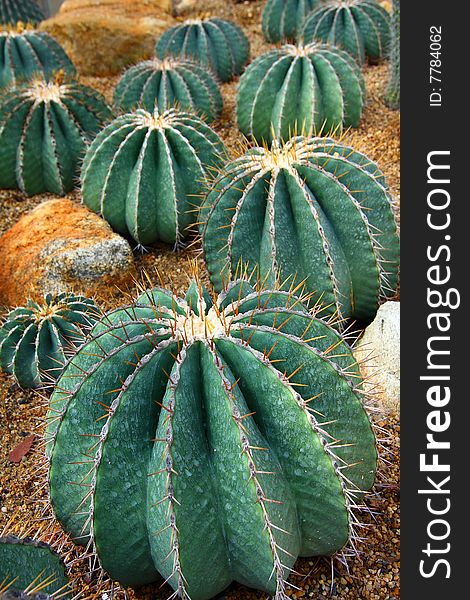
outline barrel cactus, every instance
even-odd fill
[[[397,109],[400,105],[400,0],[393,0],[392,6],[391,27],[391,37],[390,56],[391,60],[389,81],[386,96],[386,103],[392,108]]]
[[[32,388],[47,384],[56,379],[66,359],[66,355],[72,353],[84,340],[85,332],[97,319],[99,315],[98,309],[93,301],[82,296],[68,293],[62,293],[55,296],[46,295],[43,303],[39,304],[30,300],[25,307],[19,307],[9,312],[0,328],[0,366],[4,371],[13,375],[22,388]]]
[[[219,116],[222,110],[222,98],[215,79],[206,69],[191,61],[171,57],[161,60],[155,59],[142,62],[128,69],[121,78],[114,92],[114,102],[115,106],[125,111],[140,107],[152,112],[156,105],[161,111],[176,106],[183,110],[200,114],[208,121],[212,121]]]
[[[7,25],[13,25],[19,22],[26,23],[37,23],[43,20],[45,17],[42,11],[38,5],[34,0],[0,0],[0,24]]]
[[[136,586],[164,577],[182,599],[203,600],[213,598],[233,580],[282,597],[286,580],[297,556],[328,555],[344,547],[353,532],[355,503],[374,483],[377,455],[372,427],[361,402],[360,375],[348,344],[327,323],[309,313],[293,292],[252,287],[247,281],[236,281],[215,300],[195,279],[183,300],[158,287],[143,293],[135,303],[107,314],[93,329],[87,341],[67,365],[52,396],[46,440],[51,502],[58,520],[71,536],[95,551],[108,575],[125,585]]]
[[[21,25],[14,29],[8,29],[0,32],[0,89],[10,86],[14,86],[22,83],[34,76],[42,73],[47,78],[52,77],[56,71],[61,71],[70,76],[75,75],[75,68],[63,49],[55,39],[47,33],[25,28]]]
[[[362,65],[366,59],[374,61],[387,55],[390,41],[390,17],[387,11],[375,0],[326,0],[322,6],[316,10],[307,18],[301,38],[305,44],[317,38],[345,49]]]
[[[322,4],[322,0],[268,0],[262,14],[262,28],[265,39],[270,42],[274,43],[287,40],[293,41],[298,39],[307,16],[313,10]]]
[[[223,144],[218,136],[205,122],[195,115],[172,109],[160,113],[157,108],[153,113],[138,109],[134,112],[119,116],[99,134],[87,151],[82,170],[82,189],[83,201],[90,209],[99,214],[118,232],[131,237],[142,246],[160,241],[180,245],[197,218],[197,212],[209,169],[221,167],[225,153]]]
[[[164,58],[170,55],[194,59],[209,69],[223,82],[229,81],[240,74],[249,57],[249,41],[241,29],[233,22],[217,18],[197,19],[186,21],[169,29],[163,33],[156,45],[156,53],[158,57]]]
[[[258,141],[272,142],[273,138],[286,140],[298,133],[323,134],[340,130],[344,126],[358,127],[365,99],[365,85],[360,69],[348,53],[321,43],[313,43],[305,46],[286,45],[263,54],[251,63],[240,79],[237,101],[237,116],[239,128],[245,135]]]
[[[390,197],[384,178],[377,165],[364,155],[331,139],[297,137],[280,146],[276,141],[271,148],[253,148],[227,166],[208,194],[201,208],[201,230],[205,257],[213,286],[220,291],[241,264],[258,270],[260,276],[272,281],[295,276],[298,281],[305,280],[306,288],[325,304],[330,312],[341,318],[353,317],[368,322],[374,317],[381,298],[393,296],[397,288],[399,243]]]
[[[87,145],[103,124],[112,115],[102,96],[90,88],[77,83],[64,84],[57,81],[47,81],[43,79],[37,79],[27,84],[4,94],[0,106],[0,162],[2,166],[0,173],[0,188],[11,189],[18,188],[29,195],[49,192],[62,195],[75,187],[79,173],[79,167]]]

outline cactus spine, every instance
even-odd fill
[[[156,46],[156,55],[162,59],[168,56],[175,56],[192,59],[200,63],[210,70],[223,82],[229,81],[240,74],[249,57],[249,41],[241,29],[233,22],[217,18],[212,18],[203,20],[197,19],[184,22],[169,29],[163,33]]]
[[[14,25],[19,22],[26,23],[37,23],[43,20],[45,17],[41,9],[34,0],[0,0],[0,24],[7,25]]]
[[[91,145],[86,155],[82,171],[82,193],[84,203],[92,210],[100,214],[119,233],[130,236],[142,246],[161,241],[178,245],[182,243],[190,228],[197,219],[197,212],[209,169],[221,167],[225,153],[223,144],[215,132],[197,116],[173,109],[160,113],[157,108],[152,113],[139,109],[134,112],[118,117],[101,132]]]
[[[145,292],[135,304],[111,312],[95,325],[87,342],[69,362],[52,397],[46,446],[50,461],[50,496],[57,518],[72,537],[95,549],[104,569],[123,584],[135,586],[164,577],[182,599],[203,600],[214,597],[233,580],[283,598],[286,580],[297,556],[325,555],[341,549],[353,532],[353,505],[374,482],[377,456],[372,428],[361,402],[360,378],[349,346],[328,324],[310,314],[292,292],[252,288],[248,282],[235,282],[214,301],[198,281],[193,281],[184,300],[158,288]]]
[[[32,195],[48,191],[61,195],[75,188],[80,163],[85,153],[86,146],[111,114],[102,97],[92,89],[77,83],[65,84],[38,79],[5,94],[0,105],[0,162],[2,166],[0,173],[0,188],[11,189],[18,188],[27,194]]]
[[[177,106],[181,110],[198,113],[208,121],[212,121],[221,115],[222,107],[222,98],[216,81],[206,69],[193,62],[187,60],[174,58],[168,58],[163,60],[155,59],[142,62],[132,67],[124,73],[117,86],[114,93],[114,105],[122,110],[127,111],[137,108],[142,108],[152,112],[156,106],[162,112],[167,109]]]
[[[386,93],[386,103],[392,108],[397,109],[400,105],[400,0],[393,0],[392,6],[391,27],[391,47],[390,56],[391,60],[390,71],[390,75],[387,92]]]
[[[326,0],[323,5],[312,13],[307,19],[301,36],[304,43],[319,39],[342,48],[347,51],[362,65],[366,59],[374,61],[387,55],[390,41],[390,17],[387,11],[375,0]]]
[[[268,0],[262,14],[262,28],[265,39],[270,42],[275,43],[283,41],[295,41],[299,37],[306,18],[309,13],[316,8],[321,5],[321,0]]]
[[[260,142],[271,142],[273,138],[286,140],[296,133],[316,134],[336,132],[344,126],[358,127],[365,98],[365,85],[360,69],[351,57],[345,52],[321,43],[313,43],[305,46],[285,45],[260,56],[251,63],[240,79],[237,101],[237,118],[241,133]]]
[[[328,307],[328,311],[343,318],[350,317],[365,321],[372,321],[381,298],[393,295],[397,289],[399,243],[389,193],[383,176],[376,164],[362,154],[331,139],[317,138],[308,139],[299,137],[291,140],[281,147],[276,141],[271,148],[254,148],[228,165],[209,193],[201,209],[201,231],[206,262],[214,287],[219,291],[232,278],[242,263],[258,270],[260,276],[272,282],[294,276],[299,281],[305,280],[306,289],[313,293]]]

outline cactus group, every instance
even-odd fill
[[[393,0],[392,6],[391,25],[391,33],[390,56],[391,61],[390,68],[390,74],[388,86],[386,94],[386,103],[392,108],[397,109],[400,105],[400,0]]]
[[[209,169],[221,167],[225,153],[223,144],[218,136],[205,122],[195,115],[172,109],[160,113],[157,108],[152,112],[138,109],[134,112],[119,116],[100,132],[87,151],[82,170],[82,194],[84,203],[92,210],[99,214],[119,233],[130,236],[142,246],[161,241],[178,245],[186,236],[189,228],[197,219],[197,212]]]
[[[0,25],[14,25],[19,22],[26,23],[37,23],[43,20],[45,17],[41,9],[34,0],[0,0]]]
[[[69,76],[75,75],[75,68],[63,49],[53,37],[46,33],[18,26],[17,28],[0,31],[0,89],[10,86],[14,86],[23,83],[32,77],[41,74],[50,79],[58,70]]]
[[[41,78],[4,94],[0,106],[0,188],[11,189],[18,188],[27,194],[32,195],[48,191],[61,195],[71,190],[75,187],[81,161],[88,143],[111,114],[103,98],[92,89],[77,83],[64,84],[59,81],[47,81]]]
[[[305,287],[327,306],[329,311],[343,318],[352,317],[364,321],[373,320],[380,298],[393,296],[397,287],[399,243],[389,193],[383,176],[376,164],[364,155],[331,139],[297,137],[281,146],[276,141],[271,148],[253,148],[227,166],[208,194],[201,210],[203,249],[213,285],[218,290],[234,275],[241,264],[258,270],[260,276],[272,281],[295,276],[298,282],[305,280]]]
[[[360,69],[348,53],[321,43],[313,43],[305,46],[286,45],[263,54],[251,63],[240,79],[237,101],[237,113],[238,125],[242,133],[260,143],[280,139],[286,140],[298,133],[315,134],[336,132],[344,126],[358,127],[365,98],[365,87]]]
[[[66,366],[51,399],[46,445],[49,462],[50,497],[55,514],[67,532],[96,552],[103,568],[124,585],[137,586],[164,577],[180,597],[202,600],[214,597],[234,580],[282,598],[287,577],[297,556],[329,555],[347,544],[353,532],[355,503],[374,483],[377,456],[373,431],[361,401],[361,379],[349,346],[327,323],[312,315],[292,292],[252,287],[247,281],[233,283],[216,300],[194,279],[184,300],[159,287],[143,293],[135,303],[109,313],[93,327],[88,340]]]
[[[47,294],[42,304],[31,301],[24,307],[19,307],[9,312],[0,328],[0,367],[6,372],[12,374],[22,388],[32,388],[47,384],[56,379],[66,359],[66,355],[71,353],[84,341],[84,329],[90,327],[97,320],[99,313],[95,303],[91,300],[79,295],[63,293],[55,296]]]
[[[214,77],[203,67],[194,62],[183,59],[169,57],[163,60],[155,59],[142,62],[128,69],[121,78],[114,92],[114,105],[120,109],[127,111],[137,108],[143,108],[152,112],[156,106],[161,111],[177,106],[182,110],[198,113],[208,121],[212,121],[219,116],[222,110],[222,98]]]
[[[169,29],[163,33],[156,45],[156,55],[162,59],[168,56],[175,56],[192,59],[199,62],[211,71],[223,82],[229,81],[240,74],[249,57],[249,41],[241,29],[233,22],[217,18],[197,19],[186,21]]]
[[[262,28],[265,39],[270,42],[275,43],[282,41],[294,41],[299,38],[303,25],[308,14],[321,5],[321,0],[267,0],[262,15]]]
[[[342,48],[347,51],[362,65],[366,59],[374,61],[387,55],[390,41],[390,17],[387,11],[375,0],[326,0],[323,5],[314,11],[306,20],[301,39],[306,43],[319,39]]]

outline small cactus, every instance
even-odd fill
[[[283,41],[295,41],[299,37],[306,18],[312,10],[321,5],[322,0],[268,0],[262,14],[262,28],[265,39],[270,42],[275,43]]]
[[[391,60],[390,69],[390,74],[388,86],[386,94],[386,103],[392,108],[397,109],[400,105],[400,0],[393,0],[392,6],[391,27],[391,37],[390,56]]]
[[[25,307],[19,307],[9,312],[0,328],[0,366],[4,371],[13,375],[22,388],[33,388],[50,383],[57,378],[68,354],[74,351],[85,339],[84,329],[91,326],[97,319],[99,315],[98,309],[93,301],[82,296],[63,293],[56,296],[46,295],[44,303],[39,304],[30,300]]]
[[[0,104],[0,163],[3,167],[0,171],[0,188],[11,189],[18,188],[29,195],[50,192],[60,195],[74,189],[79,171],[79,166],[88,143],[111,114],[101,95],[90,88],[77,83],[63,84],[58,81],[54,82],[37,79],[23,86],[5,93]]]
[[[14,25],[19,22],[26,23],[37,23],[43,20],[45,16],[41,9],[34,0],[0,0],[0,25]]]
[[[327,310],[342,319],[352,317],[364,321],[371,321],[377,310],[380,299],[394,295],[397,287],[399,242],[389,193],[383,176],[376,164],[364,155],[332,139],[299,137],[291,140],[281,147],[276,141],[271,148],[253,148],[227,166],[213,186],[201,208],[201,230],[205,258],[214,288],[219,291],[232,278],[241,264],[259,270],[259,275],[271,282],[293,276],[327,306]]]
[[[240,74],[249,57],[249,41],[241,29],[233,22],[217,18],[197,19],[186,21],[169,29],[163,33],[156,45],[156,53],[159,58],[164,58],[171,55],[196,60],[210,70],[223,82],[229,81]]]
[[[75,76],[75,68],[65,52],[55,39],[45,32],[40,32],[20,25],[15,29],[8,29],[0,32],[0,89],[21,84],[34,76],[42,74],[49,79],[58,71],[62,71],[69,76]]]
[[[107,314],[93,329],[88,340],[66,366],[51,399],[46,438],[51,502],[57,518],[72,537],[96,552],[103,569],[124,585],[136,586],[164,578],[182,599],[206,600],[218,594],[233,580],[284,598],[286,580],[297,557],[330,554],[342,548],[354,534],[354,505],[374,483],[377,455],[373,431],[364,408],[359,369],[345,340],[325,322],[309,313],[294,292],[252,287],[247,281],[235,282],[215,299],[194,279],[184,300],[159,287],[143,293],[135,303]]]
[[[114,104],[117,108],[127,111],[137,108],[142,108],[152,112],[156,106],[161,111],[177,106],[182,110],[198,113],[208,121],[212,121],[220,116],[222,109],[222,98],[216,81],[206,69],[191,61],[171,57],[161,60],[155,59],[142,62],[128,69],[121,78],[114,92]]]
[[[382,57],[387,56],[390,42],[390,17],[387,11],[375,0],[326,0],[322,6],[316,10],[307,18],[301,38],[305,44],[317,39],[319,39],[342,48],[347,51],[361,64],[365,63],[366,58],[373,62]]]
[[[365,85],[360,69],[348,53],[321,43],[313,43],[305,46],[286,45],[263,54],[250,64],[240,79],[237,101],[237,112],[238,126],[243,134],[260,142],[271,142],[273,138],[286,140],[298,133],[316,134],[336,132],[344,126],[358,127],[365,98]]]
[[[180,245],[197,218],[198,207],[209,169],[221,167],[225,153],[224,145],[216,133],[198,116],[172,109],[160,113],[157,108],[153,113],[138,109],[134,112],[118,117],[99,134],[87,151],[82,170],[82,194],[84,203],[93,211],[100,214],[117,232],[131,237],[142,246],[160,241]]]

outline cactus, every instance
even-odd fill
[[[82,296],[62,293],[55,296],[46,295],[43,303],[39,304],[30,300],[25,307],[19,307],[9,312],[0,330],[0,365],[3,370],[13,375],[22,388],[32,388],[47,384],[56,379],[64,363],[67,355],[74,351],[84,340],[84,329],[91,326],[97,319],[99,315],[98,309],[93,301]]]
[[[84,203],[93,211],[100,214],[117,232],[131,237],[142,246],[161,241],[180,245],[195,221],[202,191],[210,168],[220,168],[225,154],[223,143],[214,131],[197,116],[174,109],[170,109],[161,113],[157,109],[152,113],[139,109],[134,112],[120,116],[107,126],[97,137],[87,151],[82,170],[82,194]]]
[[[163,33],[156,45],[156,53],[159,58],[164,58],[170,55],[194,59],[209,69],[223,82],[229,81],[240,74],[249,57],[249,41],[241,29],[233,22],[217,18],[211,18],[203,20],[198,19],[186,21],[169,29]]]
[[[392,108],[397,109],[400,105],[400,0],[393,0],[392,6],[391,27],[391,49],[390,56],[391,60],[390,71],[390,77],[386,95],[386,103]]]
[[[0,25],[14,25],[19,22],[26,23],[37,23],[43,20],[45,16],[40,8],[34,0],[0,0]]]
[[[125,111],[140,107],[152,112],[156,105],[160,111],[177,106],[183,110],[200,114],[208,121],[212,121],[220,116],[222,109],[222,98],[216,82],[208,71],[196,63],[182,59],[168,58],[163,60],[155,59],[142,62],[132,67],[124,73],[117,86],[114,93],[114,102],[115,106]]]
[[[295,41],[299,36],[306,18],[312,10],[321,5],[321,0],[268,0],[262,14],[262,28],[265,39],[270,42],[275,43],[288,40]]]
[[[24,27],[20,25],[15,29],[0,31],[0,89],[18,85],[41,73],[47,78],[51,78],[56,71],[62,71],[69,76],[75,76],[75,68],[65,52],[55,39],[48,34]]]
[[[0,171],[0,188],[11,189],[18,188],[30,196],[47,191],[60,195],[72,190],[75,186],[80,164],[88,143],[111,114],[102,97],[92,89],[77,83],[63,84],[59,82],[47,82],[43,79],[36,79],[26,85],[4,94],[0,106],[0,163],[3,167]]]
[[[376,164],[364,155],[331,139],[297,137],[280,146],[276,141],[271,148],[253,148],[227,166],[208,194],[201,208],[201,231],[205,258],[213,285],[219,291],[235,273],[240,264],[259,270],[259,275],[270,281],[295,276],[298,281],[305,280],[306,289],[320,297],[330,312],[341,318],[353,317],[365,321],[372,321],[381,298],[394,295],[397,285],[399,244],[389,193],[383,176]]]
[[[306,43],[319,39],[342,48],[347,51],[362,65],[367,57],[371,63],[388,54],[390,39],[390,17],[387,11],[375,0],[326,0],[323,6],[314,11],[306,20],[301,39]]]
[[[365,98],[365,85],[360,69],[352,58],[345,52],[321,43],[314,43],[304,46],[286,45],[263,54],[251,63],[240,79],[237,101],[237,116],[239,128],[245,135],[259,141],[271,142],[273,138],[286,140],[298,133],[316,134],[336,132],[344,126],[358,127]]]
[[[347,343],[330,325],[309,313],[293,291],[254,288],[246,281],[235,282],[214,301],[197,280],[193,280],[184,300],[159,287],[143,293],[135,303],[108,313],[93,329],[87,341],[67,365],[51,398],[46,437],[51,502],[58,520],[71,536],[96,552],[103,568],[124,585],[136,586],[159,579],[159,574],[175,589],[175,596],[197,600],[212,598],[234,580],[283,598],[285,582],[297,556],[333,554],[349,541],[357,517],[351,513],[357,499],[374,484],[377,456],[372,428],[362,403],[360,372]]]

